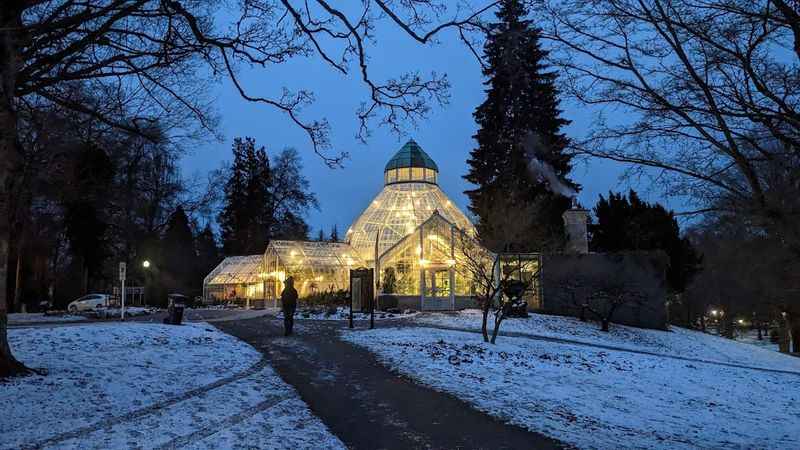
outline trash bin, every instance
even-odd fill
[[[164,324],[181,325],[184,311],[188,298],[181,294],[174,293],[168,295],[168,303],[167,316],[163,321]]]
[[[162,321],[166,324],[181,325],[184,309],[185,308],[183,304],[177,304],[177,303],[168,307],[167,313],[167,317]]]

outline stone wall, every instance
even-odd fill
[[[546,313],[579,317],[581,313],[581,305],[590,300],[591,293],[613,284],[617,291],[627,292],[630,300],[615,311],[611,322],[645,328],[666,329],[668,322],[666,303],[666,287],[665,274],[668,260],[663,252],[628,252],[615,254],[557,254],[543,255],[541,276],[542,312]],[[587,312],[586,317],[591,320],[598,320]]]
[[[423,303],[418,295],[411,296],[395,295],[387,295],[383,294],[379,296],[378,303],[380,309],[395,307],[402,309],[423,310],[429,311],[446,310],[451,310],[451,302],[449,297],[439,298],[426,298]],[[455,296],[455,310],[458,310],[478,307],[476,298],[468,296]]]

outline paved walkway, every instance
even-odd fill
[[[267,318],[216,323],[217,327],[246,341],[265,354],[283,380],[294,386],[311,409],[350,449],[519,449],[560,448],[561,444],[545,436],[503,423],[474,409],[455,397],[421,386],[390,371],[378,362],[370,352],[341,341],[337,335],[337,329],[346,325],[340,322],[295,321],[296,336],[283,338],[281,322]]]

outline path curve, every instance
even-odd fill
[[[542,449],[563,448],[563,444],[548,437],[503,422],[479,411],[455,397],[420,385],[391,371],[383,365],[367,350],[339,340],[338,329],[346,327],[346,323],[319,321],[296,321],[296,336],[283,338],[281,322],[267,318],[215,323],[221,330],[240,338],[265,354],[271,361],[272,366],[285,382],[293,385],[307,405],[348,448],[365,449],[409,448],[416,449]]]

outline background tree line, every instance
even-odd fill
[[[23,116],[21,140],[24,180],[13,196],[10,265],[6,290],[11,310],[19,311],[25,303],[28,309],[37,308],[40,301],[52,300],[55,307],[64,307],[69,300],[91,291],[109,292],[117,283],[117,262],[126,262],[129,267],[129,285],[143,285],[145,277],[141,263],[145,260],[151,261],[154,270],[173,267],[160,273],[164,281],[163,290],[185,290],[190,288],[189,279],[207,271],[209,265],[218,262],[219,254],[209,222],[203,227],[200,222],[214,207],[215,192],[208,190],[204,180],[184,178],[177,165],[183,151],[180,143],[167,138],[158,123],[152,124],[146,136],[117,129],[58,108],[38,108]]]
[[[223,255],[262,254],[270,239],[307,239],[309,228],[304,219],[307,210],[316,206],[316,200],[303,173],[300,157],[294,149],[285,149],[268,157],[264,147],[256,148],[253,138],[235,139],[232,148],[233,162],[214,172],[207,182],[183,178],[177,165],[182,152],[180,145],[163,140],[154,128],[154,136],[146,138],[112,129],[92,134],[54,113],[47,121],[46,129],[29,132],[32,141],[26,146],[25,159],[32,181],[20,196],[26,196],[31,207],[14,228],[14,242],[8,292],[13,312],[38,309],[40,301],[53,301],[53,307],[63,309],[69,301],[89,292],[110,292],[118,284],[117,263],[128,263],[128,286],[146,286],[146,302],[151,305],[164,305],[167,293],[175,292],[195,297],[201,294],[202,280],[221,260]],[[55,161],[35,159],[40,154],[59,155]],[[216,213],[219,221],[219,234],[210,218]],[[149,261],[149,269],[142,266],[143,261]]]

